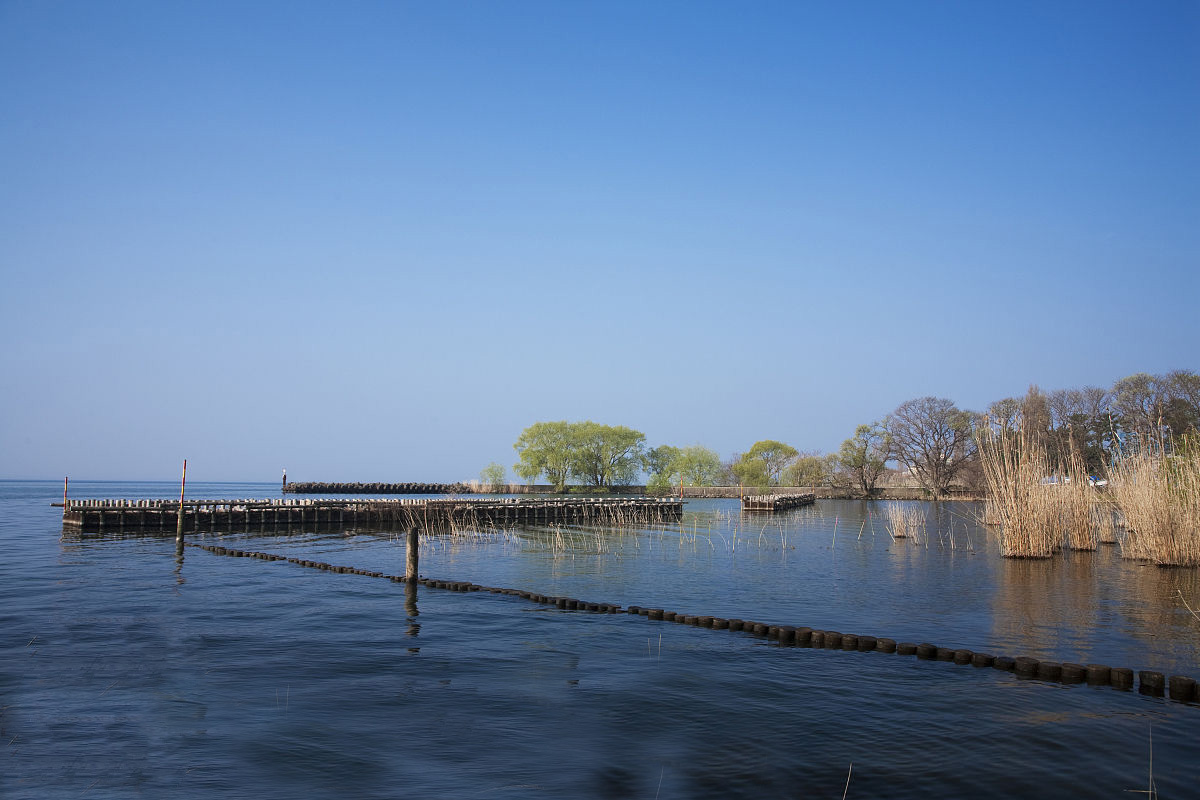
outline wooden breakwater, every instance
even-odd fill
[[[742,497],[742,511],[750,511],[777,512],[813,504],[815,500],[815,494],[811,493],[803,494],[785,494],[751,495]]]
[[[600,493],[608,495],[647,496],[647,487],[643,485],[613,485],[601,487],[578,485],[564,486],[565,491],[559,493],[554,485],[546,484],[520,484],[506,483],[494,487],[477,481],[466,482],[447,483],[313,482],[293,482],[284,484],[282,488],[283,493],[304,494],[546,494],[550,495],[575,494],[590,496]]]
[[[124,531],[165,532],[235,529],[285,529],[291,527],[347,526],[395,530],[451,530],[463,528],[553,524],[614,525],[673,521],[681,519],[683,503],[678,499],[642,498],[577,498],[543,499],[510,498],[400,499],[298,499],[185,500],[181,506],[178,500],[70,500],[52,505],[63,508],[63,527],[67,530],[89,533]]]
[[[458,483],[418,483],[414,482],[392,483],[330,482],[309,482],[285,483],[282,488],[283,493],[304,494],[460,494],[473,491],[468,484]]]

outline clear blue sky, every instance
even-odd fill
[[[513,441],[534,420],[587,419],[642,429],[651,444],[704,444],[727,456],[765,437],[824,451],[909,398],[933,394],[974,409],[1037,384],[1047,389],[1109,384],[1128,373],[1200,367],[1200,4],[1193,2],[679,2],[0,2],[0,477],[173,479],[184,456],[195,479],[300,480],[445,480],[475,477],[486,462],[514,463]]]

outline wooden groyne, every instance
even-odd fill
[[[742,511],[750,511],[777,512],[815,503],[815,494],[811,493],[804,494],[778,494],[743,496],[742,501]]]
[[[472,491],[469,485],[461,483],[423,483],[407,482],[401,483],[293,482],[284,484],[282,488],[283,493],[304,494],[460,494]]]
[[[338,526],[369,527],[388,530],[451,530],[460,528],[555,524],[614,525],[673,521],[681,519],[683,502],[677,499],[641,498],[588,498],[538,499],[513,498],[399,499],[348,499],[186,500],[182,505],[182,528],[179,500],[72,500],[52,505],[63,507],[63,528],[86,533],[122,531],[168,532],[231,529],[276,529],[292,527]]]

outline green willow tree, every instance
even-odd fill
[[[765,465],[761,460],[753,459],[746,460],[744,454],[736,458],[730,466],[730,470],[739,485],[753,488],[764,492],[771,484]]]
[[[785,485],[797,487],[820,487],[830,485],[833,479],[836,462],[836,456],[822,455],[818,452],[800,454],[788,464],[783,473],[782,481]]]
[[[721,460],[719,454],[712,450],[699,445],[694,445],[682,449],[673,465],[674,472],[681,477],[686,486],[709,486],[714,485],[722,470]]]
[[[648,450],[645,457],[645,471],[651,480],[661,476],[665,479],[670,477],[674,464],[682,452],[680,448],[668,445],[663,445]]]
[[[574,447],[571,423],[564,421],[535,423],[523,430],[514,446],[521,460],[513,466],[514,472],[530,484],[543,474],[554,487],[556,492],[564,492],[567,480],[572,472]]]
[[[624,426],[611,426],[585,421],[573,425],[573,446],[574,450],[572,474],[586,484],[595,487],[603,487],[634,482],[642,468],[645,456],[645,434]]]
[[[598,488],[633,482],[643,467],[645,460],[645,435],[625,426],[600,425],[591,421],[577,422],[558,421],[534,423],[523,431],[514,446],[521,459],[513,468],[517,475],[530,483],[543,474],[559,493],[565,490],[568,478],[573,477],[588,485]]]
[[[498,492],[504,488],[506,481],[506,471],[502,464],[495,462],[490,462],[480,473],[480,484],[485,487],[487,491]]]
[[[723,471],[719,454],[707,448],[697,445],[681,448],[664,445],[649,451],[646,460],[646,470],[649,475],[647,490],[653,494],[667,494],[681,483],[688,486],[712,486]]]
[[[798,455],[798,451],[789,445],[775,440],[762,440],[755,443],[749,451],[741,456],[732,466],[732,470],[742,484],[762,488],[779,485],[780,478],[788,465]]]
[[[647,451],[644,464],[644,468],[647,475],[647,492],[652,495],[660,496],[671,493],[671,487],[679,485],[675,465],[682,451],[676,447],[668,445],[661,445]]]
[[[836,465],[865,496],[873,491],[880,477],[885,471],[891,448],[891,439],[886,429],[878,421],[867,425],[860,425],[856,428],[854,436],[845,440],[836,456]]]

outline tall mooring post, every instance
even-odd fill
[[[417,527],[413,527],[408,530],[406,548],[406,564],[405,575],[406,581],[410,584],[415,583],[418,578],[418,568],[419,564],[418,545],[419,538]]]
[[[184,534],[184,501],[186,482],[186,459],[184,459],[183,464],[181,483],[181,488],[177,520],[177,541],[182,541]]]

